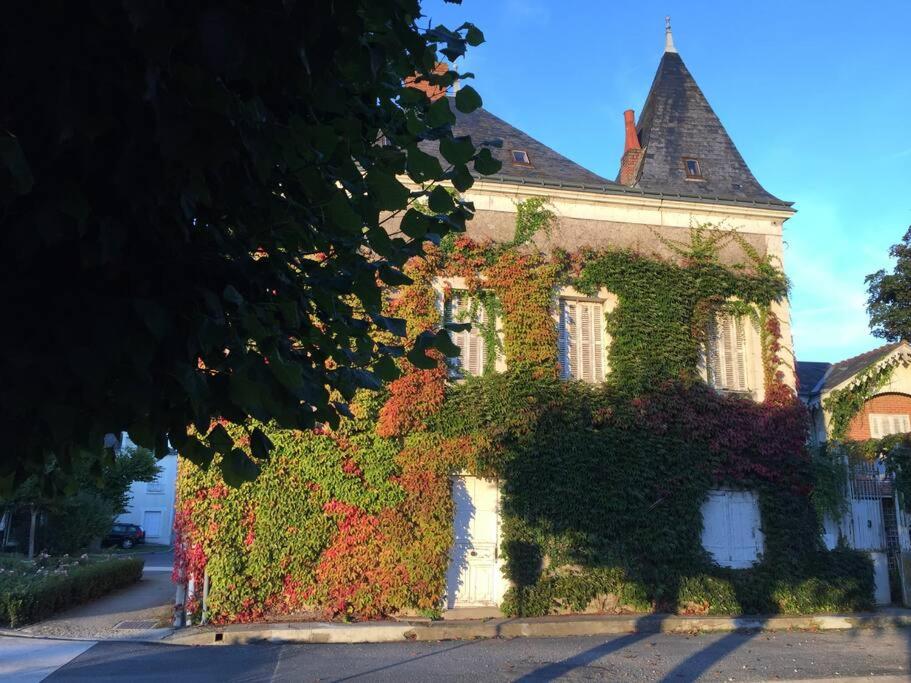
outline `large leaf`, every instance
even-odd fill
[[[466,85],[460,88],[455,97],[456,106],[458,110],[464,113],[470,113],[476,110],[482,106],[482,101],[480,96],[474,88]]]
[[[436,186],[431,192],[428,201],[428,205],[431,210],[437,213],[445,214],[451,212],[455,207],[451,194],[443,186]]]
[[[475,150],[470,137],[462,137],[444,139],[440,141],[440,150],[445,159],[453,164],[463,164],[467,163],[472,159]]]
[[[225,483],[234,488],[238,487],[245,483],[255,480],[260,472],[260,466],[248,457],[244,452],[239,449],[234,449],[224,456],[221,462],[221,470]]]
[[[367,183],[371,197],[375,200],[377,207],[383,210],[394,210],[404,207],[409,197],[409,190],[396,179],[394,175],[383,169],[375,168],[367,173]]]

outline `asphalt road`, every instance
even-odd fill
[[[885,680],[906,680],[911,664],[911,629],[901,630],[812,633],[706,634],[693,636],[656,635],[547,639],[484,640],[459,642],[346,645],[274,644],[194,647],[118,642],[100,642],[59,668],[46,681],[216,681],[220,682],[287,681],[546,681],[550,680],[671,681],[707,680],[742,681],[828,679],[846,680],[875,676]]]

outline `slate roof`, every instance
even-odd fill
[[[451,100],[450,107],[457,119],[452,132],[456,136],[470,136],[475,147],[488,147],[495,158],[503,163],[501,171],[493,176],[484,176],[484,180],[497,180],[505,182],[526,182],[554,186],[566,186],[603,191],[612,186],[621,191],[623,187],[592,172],[555,151],[543,143],[518,129],[483,108],[467,114],[458,111]],[[438,145],[433,142],[423,142],[420,146],[423,151],[434,154],[440,159],[444,169],[448,164],[438,152]],[[512,150],[527,152],[530,165],[513,163]]]
[[[798,361],[796,364],[796,369],[799,386],[799,395],[802,397],[807,397],[813,394],[813,390],[833,364],[826,362]]]
[[[895,342],[881,346],[869,351],[833,364],[818,362],[797,361],[797,372],[800,383],[800,395],[808,397],[817,395],[835,388],[842,383],[885,357],[906,342]]]
[[[678,53],[666,51],[661,60],[637,125],[640,142],[645,152],[638,179],[634,187],[650,192],[693,194],[730,200],[739,203],[769,205],[773,208],[784,208],[792,206],[768,193],[755,178]],[[693,158],[699,161],[703,180],[687,180],[683,158]]]

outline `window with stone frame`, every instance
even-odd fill
[[[749,321],[746,317],[725,313],[719,313],[710,321],[707,332],[705,350],[706,379],[709,384],[720,391],[746,393],[751,391],[749,346],[748,339]]]
[[[604,346],[605,328],[604,307],[601,301],[561,298],[559,302],[559,351],[561,375],[564,379],[575,379],[598,384],[605,379],[605,350]]]
[[[449,359],[453,377],[480,376],[484,371],[487,353],[482,328],[487,323],[487,314],[483,305],[464,291],[455,290],[446,301],[444,317],[446,323],[471,323],[471,328],[461,332],[450,332],[453,343],[459,347],[460,353],[458,357]]]

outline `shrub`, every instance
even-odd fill
[[[61,570],[42,570],[27,572],[6,569],[0,576],[0,619],[7,627],[16,627],[43,619],[61,610],[102,596],[116,589],[132,584],[141,578],[144,562],[137,558],[103,560]]]

